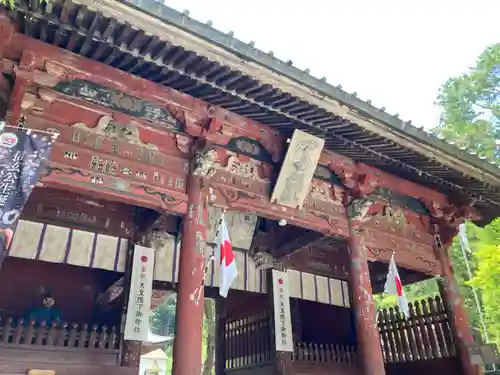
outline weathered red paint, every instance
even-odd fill
[[[195,142],[216,148],[217,158],[204,182],[207,190],[202,193],[214,204],[275,219],[285,218],[289,223],[330,235],[348,238],[350,247],[350,280],[361,354],[367,375],[380,375],[385,373],[380,349],[367,261],[369,259],[387,261],[394,249],[399,263],[408,268],[432,274],[442,271],[446,281],[444,295],[450,303],[466,375],[474,374],[464,348],[470,340],[465,312],[453,281],[452,270],[444,251],[438,252],[438,263],[434,259],[429,217],[420,216],[408,210],[403,210],[405,226],[396,225],[387,218],[377,216],[386,202],[377,202],[369,209],[369,221],[347,220],[344,206],[353,196],[363,197],[381,187],[419,199],[426,205],[433,220],[437,218],[443,228],[456,224],[469,214],[450,203],[445,195],[329,151],[323,151],[319,164],[335,173],[344,186],[337,186],[319,179],[313,179],[311,192],[301,211],[269,203],[272,180],[286,147],[285,137],[276,130],[189,96],[51,46],[14,32],[9,20],[0,15],[0,68],[9,73],[15,73],[16,81],[10,97],[10,119],[15,124],[24,114],[30,127],[37,129],[57,129],[60,134],[49,169],[41,179],[42,184],[75,192],[84,192],[98,198],[184,215],[179,274],[178,316],[174,363],[174,375],[199,375],[201,359],[201,329],[203,306],[203,290],[196,305],[194,300],[202,278],[203,262],[201,241],[206,239],[206,202],[202,196],[200,177],[189,175],[187,168]],[[182,134],[161,124],[137,118],[55,92],[53,88],[57,83],[73,79],[84,79],[151,102],[168,109],[176,119],[182,119],[185,124]],[[154,145],[163,165],[146,163],[143,154],[147,148],[104,137],[98,149],[94,146],[97,138],[92,131],[103,116],[110,116],[116,123],[137,125],[139,143]],[[118,162],[119,167],[143,171],[147,177],[119,176],[128,188],[117,185],[118,177],[97,172],[90,167],[93,156]],[[257,141],[273,160],[264,162],[227,149],[229,142],[238,137],[246,137]],[[229,168],[230,157],[238,164],[251,163],[258,175],[245,175],[239,167]],[[184,186],[169,185],[168,177],[184,179]],[[155,173],[164,174],[166,183],[160,183],[152,178]],[[80,123],[80,140],[75,142],[75,121]],[[66,156],[71,152],[80,154],[76,160]],[[442,240],[447,244],[454,236],[448,235]]]
[[[352,305],[354,310],[356,327],[358,349],[363,366],[365,375],[386,375],[385,368],[376,318],[376,310],[373,297],[368,264],[367,251],[361,231],[362,229],[360,221],[349,219],[349,230],[350,234],[349,241],[350,269],[350,287],[352,298]]]
[[[446,206],[448,203],[446,196],[436,191],[403,179],[362,163],[356,163],[356,171],[359,189],[362,194],[367,194],[372,192],[378,187],[385,187],[389,188],[394,192],[410,196],[431,203],[441,206]]]
[[[479,367],[472,364],[468,349],[469,346],[474,343],[469,326],[468,318],[459,289],[454,276],[451,261],[448,254],[448,247],[436,247],[436,256],[440,262],[443,281],[439,283],[443,301],[447,304],[449,312],[452,318],[451,322],[457,348],[464,375],[478,375]]]
[[[204,304],[204,289],[202,285],[204,279],[205,255],[206,228],[208,219],[206,202],[203,198],[200,177],[193,175],[189,175],[187,188],[188,194],[188,210],[183,220],[179,264],[176,319],[176,331],[173,356],[173,375],[201,375],[202,331]]]

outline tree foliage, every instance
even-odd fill
[[[150,325],[152,333],[162,336],[172,336],[175,332],[175,326],[176,304],[176,294],[172,294],[163,303],[153,310],[150,320]]]
[[[202,374],[199,375],[210,375],[214,372],[215,352],[215,300],[206,298],[204,308],[204,318],[202,330],[203,341],[202,344]],[[163,336],[170,336],[175,334],[176,302],[176,294],[172,294],[163,303],[153,310],[150,321],[150,325],[152,333]],[[172,344],[166,348],[166,353],[169,358],[167,361],[167,374],[171,373],[172,362],[171,358],[172,354]]]
[[[488,226],[479,232],[480,244],[474,253],[474,258],[477,265],[473,279],[468,283],[480,290],[484,307],[485,318],[490,340],[500,345],[500,281],[500,219],[497,219]]]
[[[14,9],[16,6],[16,1],[14,0],[0,0],[0,6],[4,6],[8,8],[9,9]]]
[[[436,135],[472,153],[496,162],[500,164],[500,149],[498,144],[500,140],[500,43],[486,48],[478,58],[475,66],[460,76],[451,78],[443,84],[436,101],[441,110],[440,123],[433,131]],[[484,228],[479,228],[471,223],[467,223],[467,233],[472,254],[463,254],[459,239],[455,239],[449,251],[454,269],[454,274],[461,291],[464,303],[468,311],[470,323],[476,337],[482,333],[482,328],[478,308],[474,297],[473,288],[477,290],[480,304],[483,308],[488,332],[491,340],[500,343],[500,218]],[[426,298],[437,293],[438,289],[435,281],[429,280],[421,283],[405,286],[405,291],[409,300]],[[396,303],[396,299],[390,295],[379,302],[379,307],[386,307]],[[471,281],[466,265],[468,261],[472,275]]]
[[[0,5],[12,10],[16,8],[18,4],[18,1],[16,0],[0,0]],[[48,2],[52,0],[39,0],[40,4],[48,3]]]
[[[496,143],[500,138],[500,42],[487,48],[478,58],[476,65],[467,72],[457,77],[450,78],[442,87],[438,96],[437,103],[442,111],[439,126],[433,130],[447,140],[454,142],[460,147],[495,161],[500,157]]]
[[[500,162],[500,150],[499,146],[500,136],[500,42],[486,48],[478,58],[476,64],[465,73],[457,77],[450,78],[440,90],[437,102],[442,111],[440,125],[433,130],[436,134],[451,142],[455,142],[458,146],[495,162]],[[474,279],[470,282],[462,253],[458,241],[454,242],[451,252],[456,277],[461,289],[465,304],[468,308],[471,324],[476,330],[480,330],[479,316],[470,287],[477,287],[485,313],[488,332],[498,344],[500,333],[500,321],[498,287],[500,283],[500,221],[496,220],[484,228],[478,228],[469,223],[467,227],[472,254],[470,261]]]

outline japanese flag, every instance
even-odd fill
[[[226,298],[229,290],[232,284],[238,275],[235,257],[229,235],[225,220],[226,219],[222,218],[218,230],[217,247],[218,245],[218,257],[220,264],[220,282],[219,293],[222,297]]]
[[[398,298],[398,302],[400,311],[404,314],[406,318],[410,317],[408,304],[399,275],[393,254],[391,257],[387,278],[384,289],[384,293],[390,295],[396,295]]]

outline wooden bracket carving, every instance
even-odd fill
[[[148,148],[152,150],[157,150],[156,146],[152,144],[142,142],[140,139],[140,124],[131,120],[128,124],[122,124],[115,121],[114,122],[112,116],[104,115],[99,120],[97,124],[94,128],[90,128],[82,123],[76,123],[72,125],[72,127],[86,131],[93,134],[114,139],[118,141],[123,141],[135,145]]]
[[[474,206],[476,202],[475,198],[466,200],[456,201],[455,202],[445,206],[440,205],[435,202],[425,201],[425,203],[428,208],[431,215],[431,219],[433,223],[439,225],[441,234],[445,230],[446,232],[450,232],[449,236],[455,236],[459,225],[469,220],[475,221],[481,219],[481,216],[478,211]],[[448,243],[448,240],[443,240],[443,243]],[[445,237],[449,237],[447,234]]]
[[[192,162],[192,174],[205,178],[210,178],[213,174],[215,170],[215,164],[217,160],[217,152],[212,149],[203,150],[197,151]]]
[[[256,269],[260,270],[273,269],[273,268],[277,269],[281,268],[282,264],[283,263],[279,260],[278,260],[272,255],[268,253],[264,252],[257,252],[253,254],[252,253],[251,257],[255,264]]]
[[[374,204],[374,200],[367,198],[356,198],[351,201],[347,208],[347,215],[350,221],[355,222],[362,222],[366,217],[370,208]]]

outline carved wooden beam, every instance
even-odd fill
[[[140,238],[142,236],[146,235],[151,229],[154,223],[159,219],[160,213],[154,210],[142,207],[138,207],[136,210],[134,220],[136,227],[136,238]]]
[[[306,247],[310,247],[317,243],[321,242],[326,235],[313,231],[307,231],[305,232],[301,231],[299,235],[290,241],[288,241],[283,245],[280,246],[273,251],[273,255],[277,258],[280,259],[286,256],[290,256],[298,252]]]
[[[136,232],[135,236],[141,245],[155,248],[158,244],[156,241],[162,242],[166,233],[175,233],[178,231],[179,223],[179,218],[175,216],[160,214],[159,212],[145,208],[137,208],[135,220],[136,226]]]

